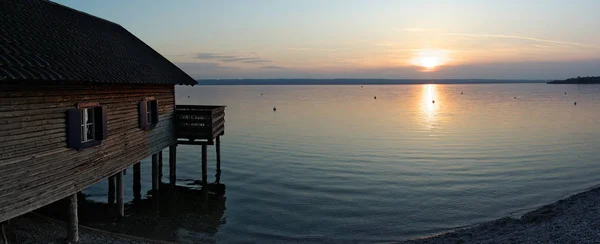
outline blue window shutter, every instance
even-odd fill
[[[101,107],[97,107],[93,110],[95,110],[96,134],[95,136],[96,140],[103,140],[107,138],[107,111],[106,107],[100,106]]]
[[[139,102],[138,106],[139,110],[139,123],[140,127],[142,130],[146,130],[148,128],[147,113],[147,102],[145,101],[141,101],[143,102]]]
[[[158,124],[159,117],[158,110],[158,101],[155,100],[150,103],[151,104],[151,108],[152,124]]]
[[[71,109],[67,111],[67,147],[77,149],[81,148],[81,111],[78,109]]]

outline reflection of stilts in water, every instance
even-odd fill
[[[91,227],[152,239],[179,242],[173,234],[182,229],[204,236],[214,236],[226,222],[225,214],[226,208],[225,185],[214,183],[208,184],[199,189],[191,187],[172,185],[168,183],[160,183],[160,191],[156,191],[134,204],[126,204],[128,213],[126,217],[122,218],[116,217],[114,209],[108,210],[108,203],[102,203],[88,200],[86,195],[78,194],[80,221]],[[64,199],[38,210],[44,215],[59,219],[63,217],[62,211],[57,211],[65,208],[69,201]],[[147,230],[148,226],[155,226],[151,232]]]

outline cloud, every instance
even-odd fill
[[[455,33],[443,33],[444,35],[453,36],[475,37],[484,38],[497,38],[516,39],[533,41],[538,42],[547,43],[565,46],[570,46],[586,48],[598,48],[598,46],[584,44],[575,42],[561,41],[545,39],[524,36],[510,35],[487,34],[477,34]]]
[[[515,39],[532,41],[557,45],[566,46],[586,48],[596,48],[596,49],[600,48],[599,46],[585,44],[576,42],[572,42],[556,40],[546,39],[527,36],[512,35],[494,34],[481,34],[459,33],[455,33],[443,32],[432,29],[416,28],[405,28],[400,31],[409,32],[434,32],[442,35],[453,36],[473,37],[478,38],[494,38]]]
[[[270,62],[270,61],[262,59],[263,58],[245,57],[238,57],[236,58],[232,58],[222,59],[219,61],[226,62],[235,62],[252,63],[265,63]]]
[[[196,59],[209,60],[217,60],[234,58],[237,56],[229,55],[220,55],[213,53],[197,53],[195,57]]]
[[[289,70],[288,68],[280,66],[270,65],[268,66],[263,66],[259,68],[263,69],[278,70]]]
[[[270,63],[271,61],[260,59],[255,59],[253,60],[248,60],[242,62],[244,63]]]
[[[253,56],[241,55],[224,54],[216,53],[197,53],[195,56],[196,59],[212,61],[225,62],[230,62],[253,63],[270,63],[271,61],[258,57],[256,57],[256,53],[251,53],[249,54]]]

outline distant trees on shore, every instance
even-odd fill
[[[549,84],[600,84],[600,77],[598,76],[589,76],[585,77],[577,76],[579,77],[570,78],[563,80],[557,80],[546,82]]]

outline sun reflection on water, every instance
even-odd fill
[[[437,112],[437,107],[435,103],[436,97],[438,95],[436,89],[436,84],[428,84],[423,86],[423,92],[421,104],[423,117],[428,126],[431,127],[436,120]]]

